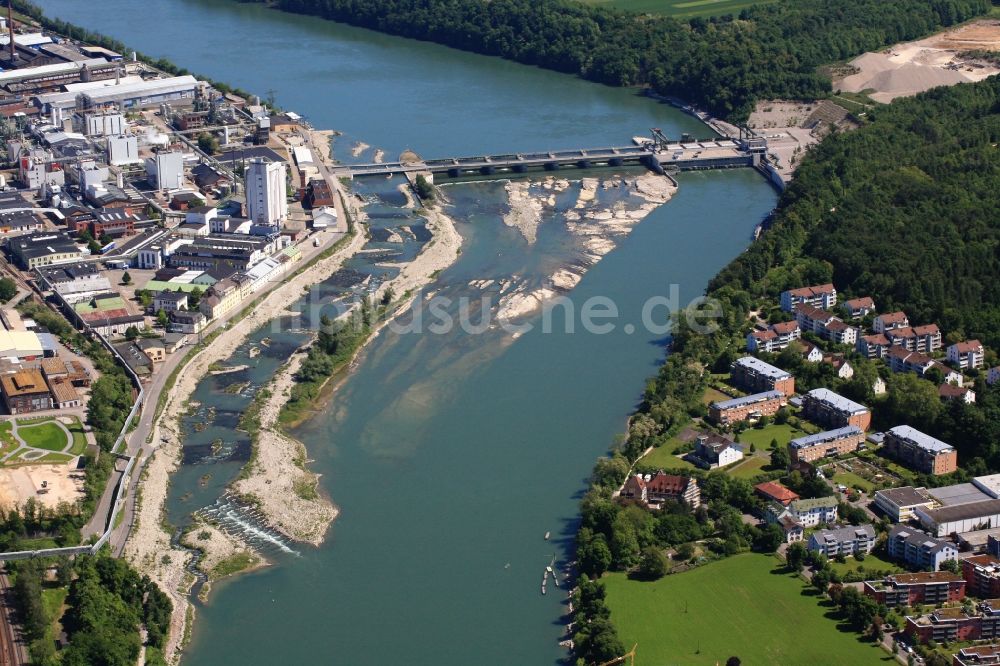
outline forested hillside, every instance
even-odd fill
[[[809,155],[781,202],[773,230],[716,278],[713,288],[736,285],[757,295],[775,296],[782,290],[831,272],[837,288],[854,295],[872,295],[881,311],[903,308],[917,324],[934,322],[960,338],[980,338],[989,348],[1000,346],[1000,80],[995,77],[979,84],[936,89],[918,98],[871,110],[871,124],[858,131],[828,138]]]
[[[687,23],[670,17],[639,15],[562,0],[276,0],[275,6],[286,11],[316,15],[401,36],[432,41],[457,48],[577,75],[614,86],[647,85],[660,94],[677,96],[727,118],[743,119],[757,99],[779,98],[813,99],[829,92],[831,83],[816,72],[817,67],[894,43],[915,38],[988,11],[989,0],[794,0],[745,9],[736,17],[696,18]]]
[[[809,154],[781,199],[771,229],[713,280],[708,294],[721,303],[723,315],[718,332],[705,336],[681,326],[674,338],[672,353],[646,388],[644,403],[614,455],[598,461],[582,510],[577,553],[582,571],[591,575],[634,567],[646,548],[681,547],[694,538],[706,539],[713,556],[726,556],[752,547],[767,551],[772,545],[768,532],[743,525],[738,514],[754,501],[751,481],[719,472],[676,470],[701,477],[704,508],[691,515],[681,509],[652,517],[609,499],[635,461],[648,447],[666,445],[692,418],[706,414],[702,397],[710,371],[726,373],[732,360],[744,354],[750,310],[774,311],[779,293],[786,288],[833,281],[844,296],[872,295],[880,311],[904,309],[915,323],[937,322],[954,339],[977,337],[995,351],[1000,345],[1000,98],[1000,77],[979,83],[943,88],[870,111],[868,124],[854,132],[830,136]],[[889,394],[875,397],[870,386],[881,364],[845,350],[856,372],[852,380],[838,380],[819,365],[803,363],[800,351],[789,350],[770,360],[794,371],[798,390],[824,385],[874,408],[874,430],[907,423],[956,446],[961,470],[949,476],[917,475],[913,485],[942,485],[1000,469],[1000,384],[986,386],[984,372],[971,371],[977,403],[940,400],[936,384],[911,373],[884,373]],[[613,655],[621,648],[602,602],[578,613],[577,656],[587,662]],[[786,474],[787,460],[753,479],[779,478],[804,497],[831,494],[826,482]]]

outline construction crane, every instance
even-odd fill
[[[629,666],[634,666],[637,645],[636,643],[629,652],[621,656],[598,665],[599,666],[613,666],[619,664],[624,664],[627,658],[629,661]]]

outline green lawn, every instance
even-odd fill
[[[775,0],[580,0],[586,4],[596,5],[643,13],[655,13],[675,16],[679,18],[691,18],[697,16],[707,16],[731,14],[736,15],[743,9],[756,4],[766,4]]]
[[[713,402],[720,401],[724,401],[731,398],[727,395],[716,389],[711,387],[707,387],[703,395],[702,400],[703,404],[709,405]]]
[[[68,445],[66,432],[52,420],[30,425],[19,425],[18,434],[27,444],[36,448],[52,451],[62,451]]]
[[[897,563],[893,561],[883,558],[873,553],[866,555],[864,560],[860,562],[851,557],[846,558],[846,562],[842,564],[832,560],[829,562],[832,569],[841,575],[851,572],[856,572],[858,567],[861,566],[867,571],[874,571],[887,570],[894,573],[907,571]]]
[[[798,577],[780,572],[782,565],[770,556],[747,553],[709,564],[685,573],[667,576],[656,582],[630,581],[625,574],[606,575],[607,603],[623,644],[629,646],[638,643],[636,666],[661,666],[685,664],[711,665],[722,664],[731,656],[738,656],[744,664],[839,666],[846,664],[861,666],[892,662],[891,656],[854,634],[838,630],[838,621]]]
[[[866,493],[870,493],[875,486],[864,478],[852,472],[847,472],[837,468],[837,470],[832,480],[833,482],[844,485],[850,488],[857,487],[863,489]]]
[[[88,445],[82,424],[78,418],[73,417],[73,423],[67,426],[73,436],[73,443],[69,453],[75,456],[84,454]]]
[[[20,447],[20,443],[13,438],[12,431],[12,425],[9,421],[0,422],[0,455],[6,455],[16,450]]]
[[[730,467],[724,468],[730,476],[737,478],[751,479],[762,473],[765,466],[769,465],[770,461],[769,456],[754,455]]]
[[[680,442],[674,443],[668,441],[663,445],[654,449],[645,457],[641,459],[642,466],[646,466],[667,469],[675,468],[680,469],[696,469],[696,466],[685,460],[674,455],[672,452]]]
[[[804,431],[798,430],[787,424],[782,425],[772,424],[760,429],[754,428],[750,428],[739,434],[739,441],[748,448],[750,444],[754,444],[758,450],[763,451],[769,449],[772,439],[777,439],[779,446],[786,446],[791,439],[805,435]]]

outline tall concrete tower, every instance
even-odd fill
[[[245,175],[247,204],[247,214],[253,224],[277,226],[286,220],[288,213],[286,191],[286,173],[284,164],[277,162],[268,162],[262,158],[254,158],[249,161]]]

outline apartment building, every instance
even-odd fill
[[[885,451],[904,465],[917,471],[935,475],[949,474],[957,469],[957,451],[950,445],[906,425],[899,425],[886,432],[884,442]]]
[[[803,414],[809,419],[820,425],[831,428],[842,428],[848,426],[854,426],[863,431],[867,430],[871,421],[871,412],[865,406],[850,400],[825,388],[818,388],[807,393],[803,398]]]

